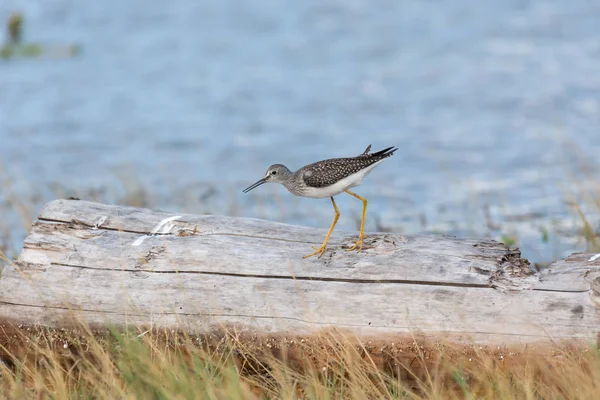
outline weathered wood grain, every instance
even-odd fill
[[[552,264],[539,275],[538,280],[533,286],[533,288],[540,289],[562,291],[590,291],[590,285],[595,278],[600,276],[600,257],[594,259],[594,255],[585,253],[576,253],[563,260],[559,260]]]
[[[262,237],[201,234],[189,236],[165,235],[150,237],[138,246],[132,246],[141,236],[130,232],[97,230],[79,230],[64,224],[36,223],[25,242],[20,261],[34,263],[79,266],[89,268],[105,269],[152,270],[158,272],[197,272],[267,276],[292,276],[319,279],[337,278],[341,279],[383,281],[404,281],[465,286],[491,286],[490,277],[497,269],[499,255],[450,238],[378,236],[366,241],[375,248],[364,251],[373,254],[375,258],[345,252],[337,246],[322,259],[301,259],[310,249],[310,243],[281,240],[283,233],[271,240]],[[499,253],[503,250],[494,249]]]
[[[133,274],[124,275],[121,271],[91,270],[58,266],[28,274],[26,281],[12,272],[3,278],[19,289],[28,306],[58,310],[65,308],[124,316],[129,315],[146,316],[158,326],[178,323],[183,327],[199,331],[212,328],[213,324],[231,317],[253,325],[266,332],[292,331],[299,333],[309,333],[317,328],[331,325],[352,330],[359,334],[369,334],[411,331],[429,333],[442,332],[464,335],[508,336],[517,335],[529,337],[560,339],[574,337],[586,337],[586,331],[599,329],[594,316],[596,310],[585,293],[518,291],[506,294],[492,289],[385,283],[364,283],[351,285],[345,282],[319,281],[196,274],[172,274],[150,273],[140,277]]]
[[[270,333],[290,333],[307,334],[332,326],[359,335],[384,335],[417,332],[481,341],[524,342],[565,339],[593,340],[600,329],[600,300],[591,287],[600,270],[600,261],[589,255],[576,255],[555,264],[541,274],[533,274],[518,252],[496,242],[458,239],[450,237],[370,234],[362,253],[344,251],[356,238],[352,232],[335,232],[331,250],[321,258],[302,259],[312,245],[319,245],[326,231],[252,219],[175,214],[77,201],[57,200],[44,208],[26,240],[18,261],[4,271],[0,279],[0,317],[24,323],[57,326],[74,316],[93,324],[151,324],[162,327],[175,327],[197,332],[205,332],[224,325]]]

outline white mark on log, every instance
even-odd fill
[[[141,236],[133,242],[131,246],[138,246],[143,243],[143,242],[147,236]]]
[[[99,229],[104,223],[107,219],[107,217],[106,216],[102,216],[94,225],[93,229]]]
[[[174,228],[174,224],[169,223],[182,217],[183,216],[173,216],[163,220],[156,225],[152,230],[150,235],[143,236],[135,240],[132,244],[132,246],[137,246],[141,245],[146,238],[157,234],[162,228],[161,234],[168,234]]]
[[[173,228],[174,228],[174,224],[168,223],[170,224],[166,224],[162,230],[161,234],[166,234],[170,233]]]
[[[162,227],[168,223],[169,223],[182,217],[183,216],[174,216],[167,218],[158,223],[154,228],[151,233],[153,235],[157,233]],[[169,233],[164,231],[161,233]],[[174,225],[170,224],[171,227]]]
[[[600,258],[600,253],[598,254],[597,254],[591,257],[588,261],[594,261]]]

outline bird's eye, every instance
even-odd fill
[[[276,175],[277,171],[272,171],[271,173],[272,175]]]

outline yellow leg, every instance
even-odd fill
[[[340,215],[340,213],[335,202],[333,197],[331,197],[331,199],[335,212],[335,216],[331,226],[327,235],[321,247],[320,248],[316,248],[315,247],[316,251],[310,254],[303,257],[303,258],[307,258],[317,254],[319,254],[319,258],[320,258],[326,249],[326,246],[338,220]]]
[[[360,234],[359,238],[353,247],[346,251],[352,251],[356,249],[358,246],[358,251],[362,250],[364,235],[364,228],[366,216],[366,212],[368,203],[367,199],[364,198],[348,190],[345,190],[345,192],[357,198],[363,202],[363,206],[362,217],[361,221]]]

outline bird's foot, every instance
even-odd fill
[[[349,249],[345,251],[352,251],[358,249],[357,251],[361,251],[363,247],[363,242],[364,236],[361,235],[355,244]]]
[[[308,258],[317,254],[319,254],[318,258],[320,258],[322,256],[326,249],[326,246],[324,245],[320,247],[316,247],[312,246],[314,250],[316,251],[303,257],[304,258]]]

